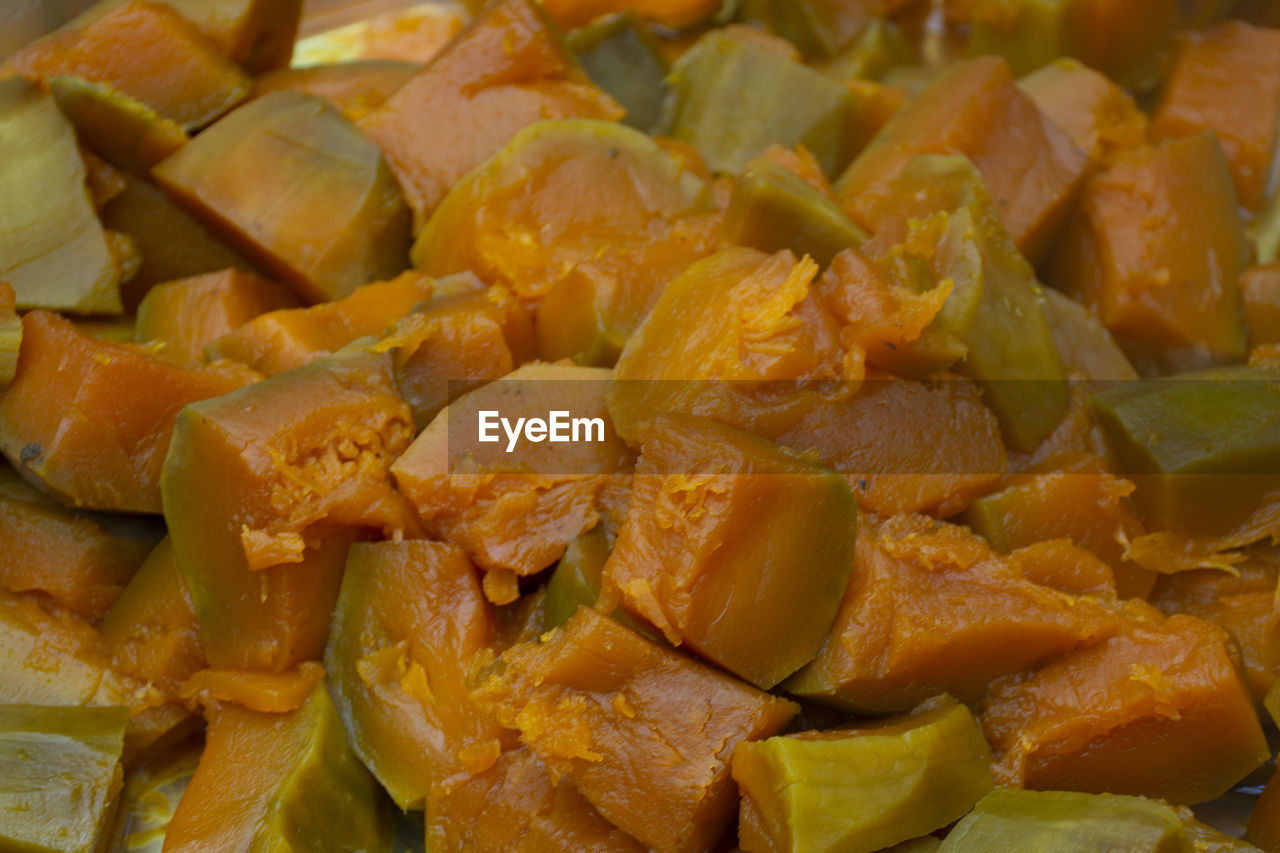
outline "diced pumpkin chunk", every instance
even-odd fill
[[[539,120],[570,118],[618,119],[623,111],[610,97],[594,86],[572,59],[541,5],[531,0],[501,0],[480,15],[420,72],[405,83],[383,106],[361,120],[361,129],[382,149],[392,167],[421,228],[454,184],[504,146],[517,131]]]
[[[120,764],[128,712],[123,708],[52,708],[29,705],[0,705],[0,808],[0,845],[16,853],[93,853],[107,847],[123,776]]]
[[[629,470],[633,457],[611,427],[603,401],[608,370],[533,362],[498,380],[464,395],[444,409],[392,467],[398,486],[417,509],[430,533],[458,543],[485,572],[508,572],[524,576],[535,574],[557,561],[571,539],[598,523],[597,498],[612,476]],[[494,420],[490,420],[488,444],[480,441],[482,411],[505,418],[513,428],[519,418],[547,419],[552,411],[568,412],[571,419],[599,420],[598,426],[587,425],[578,443],[513,441]]]
[[[1230,21],[1184,37],[1169,73],[1151,129],[1156,139],[1181,138],[1209,130],[1215,131],[1229,165],[1239,201],[1247,209],[1259,211],[1267,199],[1268,172],[1275,147],[1280,116],[1280,30],[1255,27],[1241,21]]]
[[[77,28],[64,29],[15,53],[7,62],[32,81],[45,81],[60,75],[74,75],[93,82],[107,83],[187,129],[204,127],[241,101],[248,94],[251,84],[246,74],[202,37],[196,27],[168,5],[132,0]]]
[[[830,636],[815,660],[783,684],[789,692],[853,711],[877,713],[904,711],[939,693],[948,692],[967,702],[980,699],[994,679],[1017,672],[1048,658],[1112,635],[1123,623],[1124,615],[1097,601],[1067,594],[1023,578],[1016,564],[994,555],[985,542],[963,528],[918,516],[898,516],[877,525],[864,514],[852,578]]]
[[[502,151],[458,183],[439,206],[413,249],[415,265],[436,276],[471,270],[487,281],[504,284],[529,305],[538,305],[538,338],[543,358],[574,357],[584,363],[610,364],[663,287],[695,260],[713,251],[717,221],[705,183],[637,130],[600,121],[574,120],[538,123],[518,133]]]
[[[1247,261],[1247,248],[1228,165],[1214,136],[1207,133],[1137,149],[1088,181],[1050,263],[1048,281],[1094,310],[1109,330],[1126,340],[1162,351],[1198,348],[1214,358],[1240,358],[1246,345],[1238,279]],[[1161,210],[1160,216],[1145,215],[1150,210]]]
[[[684,645],[764,690],[772,687],[809,661],[821,646],[838,608],[852,568],[858,510],[848,486],[838,474],[795,457],[764,440],[712,421],[689,416],[673,416],[649,422],[644,431],[627,517],[604,571],[606,589],[630,610],[661,630],[672,644]]]
[[[122,93],[107,83],[96,83],[79,77],[59,75],[50,79],[48,84],[61,111],[75,127],[79,138],[112,165],[137,175],[146,175],[150,168],[186,144],[189,138],[180,125],[160,115],[146,105]]]
[[[1040,113],[1031,98],[1018,88],[1007,64],[999,57],[985,57],[956,64],[894,115],[840,179],[837,189],[844,208],[873,233],[880,228],[875,212],[883,206],[893,180],[916,156],[926,153],[961,153],[974,161],[1000,211],[1000,218],[1019,249],[1034,261],[1047,246],[1085,172],[1087,158],[1055,124]]]
[[[243,386],[255,377],[250,371],[217,366],[190,371],[148,355],[134,347],[91,338],[59,315],[37,310],[24,316],[22,345],[17,375],[0,401],[0,448],[24,477],[63,502],[90,509],[155,513],[161,511],[159,477],[179,410],[188,403],[216,397]]]
[[[321,655],[349,544],[367,526],[390,534],[417,530],[412,510],[391,486],[390,462],[409,445],[413,430],[411,414],[393,390],[389,358],[356,351],[340,353],[217,399],[191,406],[182,411],[163,475],[164,508],[175,551],[191,591],[208,660],[215,667],[281,671]]]
[[[951,699],[929,702],[911,715],[853,728],[806,732],[739,744],[733,756],[732,773],[742,792],[739,840],[746,853],[868,853],[937,830],[962,815],[992,789],[989,749],[969,709]]]
[[[384,849],[390,845],[390,812],[377,784],[350,748],[325,684],[319,683],[301,708],[282,714],[261,713],[227,703],[215,703],[206,709],[209,725],[205,747],[196,770],[167,829],[164,848],[181,853],[208,850]]]
[[[1126,150],[1141,146],[1147,142],[1148,120],[1130,94],[1102,74],[1072,59],[1059,59],[1042,67],[1020,80],[1019,84],[1045,116],[1061,128],[1078,148],[1088,154],[1090,165],[1095,167],[1111,161]]]
[[[264,313],[296,306],[297,301],[290,291],[271,281],[233,268],[174,281],[151,288],[138,307],[134,338],[141,343],[156,341],[163,343],[162,357],[187,366],[195,366],[203,362],[206,345]],[[254,368],[265,374],[270,373],[255,363]]]
[[[407,272],[389,281],[363,285],[344,298],[305,308],[283,307],[251,318],[214,340],[208,350],[211,356],[232,359],[251,366],[265,375],[273,376],[331,354],[360,337],[381,334],[418,304],[430,298],[434,290],[433,280],[419,273]]]
[[[298,91],[322,97],[332,103],[349,121],[356,122],[380,106],[421,67],[418,63],[394,60],[369,59],[340,62],[297,68],[285,68],[262,75],[255,80],[251,98],[261,97],[271,92],[283,90]]]
[[[478,702],[495,713],[499,721],[520,731],[522,740],[558,776],[564,776],[607,819],[645,845],[663,853],[691,853],[711,848],[731,820],[735,805],[735,788],[729,774],[729,761],[738,743],[775,735],[796,712],[793,703],[769,695],[648,640],[591,609],[583,607],[565,625],[536,642],[516,646],[506,652],[475,693]]]
[[[572,850],[576,853],[640,853],[647,849],[609,822],[578,792],[567,778],[553,781],[548,767],[527,748],[505,752],[493,767],[480,774],[433,790],[427,805],[426,845],[434,853],[537,853],[541,851]]]
[[[323,98],[296,92],[280,91],[264,96],[234,111],[153,169],[153,175],[173,197],[275,277],[291,285],[304,300],[315,302],[347,296],[360,285],[392,277],[407,267],[410,217],[396,182],[377,148]]]
[[[492,766],[511,739],[490,717],[478,710],[468,697],[466,679],[472,659],[496,641],[494,613],[482,593],[475,568],[457,546],[431,542],[356,544],[351,550],[325,659],[335,703],[347,729],[352,748],[401,808],[420,808],[433,786],[451,787]]]
[[[85,313],[117,314],[122,310],[118,288],[122,273],[94,211],[85,184],[86,167],[78,151],[72,127],[61,114],[51,97],[18,77],[0,80],[0,278],[14,289],[17,308],[47,308]]]
[[[1250,695],[1235,667],[1224,631],[1192,617],[1176,615],[1159,624],[1134,623],[1112,638],[1062,657],[1024,680],[1011,679],[988,695],[981,722],[996,754],[995,774],[998,783],[1039,789],[1118,793],[1163,798],[1175,803],[1193,804],[1219,797],[1270,756]]]
[[[68,609],[89,620],[100,619],[116,600],[146,556],[149,543],[116,535],[88,517],[77,516],[25,483],[10,468],[0,468],[0,586],[14,592],[42,592]]]

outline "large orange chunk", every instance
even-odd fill
[[[1213,134],[1205,133],[1138,149],[1088,181],[1049,267],[1049,282],[1093,309],[1115,335],[1173,358],[1172,352],[1191,350],[1219,358],[1240,358],[1246,346],[1239,281],[1249,254],[1227,163]]]
[[[426,846],[434,853],[552,853],[563,850],[578,853],[642,853],[646,848],[609,822],[565,778],[554,782],[546,765],[527,748],[505,752],[493,767],[483,773],[433,790],[427,804]]]
[[[492,766],[512,738],[468,699],[466,677],[476,655],[490,648],[497,640],[493,610],[482,594],[477,571],[458,547],[443,543],[414,541],[397,543],[357,544],[351,550],[325,659],[335,703],[346,726],[353,748],[402,809],[420,808],[433,785],[450,786]]]
[[[1026,679],[1013,678],[990,693],[981,719],[996,756],[996,783],[1040,789],[1142,795],[1190,805],[1219,797],[1270,756],[1250,695],[1234,665],[1225,631],[1193,617],[1176,615],[1160,624],[1133,623],[1118,635],[1055,661]]]
[[[1212,28],[1185,36],[1169,73],[1151,129],[1156,139],[1181,138],[1209,130],[1215,131],[1229,165],[1240,204],[1253,211],[1261,209],[1266,200],[1268,172],[1277,138],[1277,123],[1280,118],[1280,30],[1256,27],[1241,21],[1227,21]]]
[[[203,36],[217,46],[219,50],[251,74],[259,74],[289,65],[302,13],[303,0],[160,0],[166,5],[172,7],[197,27]],[[101,0],[68,26],[82,26],[127,3],[131,0]]]
[[[348,296],[358,286],[394,276],[407,267],[410,215],[392,173],[376,147],[323,98],[296,92],[273,92],[234,111],[152,169],[157,182],[176,200],[277,279],[291,285],[305,301],[316,302]]]
[[[221,366],[189,370],[148,355],[131,346],[92,338],[55,313],[36,311],[25,314],[18,372],[0,401],[0,448],[24,477],[63,502],[77,506],[110,511],[160,512],[159,478],[178,412],[186,404],[228,393],[256,377],[251,371]]]
[[[524,742],[558,776],[565,776],[602,815],[643,844],[663,853],[688,853],[710,850],[733,818],[737,795],[728,766],[736,744],[775,735],[797,711],[792,702],[771,696],[650,641],[592,609],[582,608],[562,627],[532,643],[518,645],[504,653],[493,673],[482,681],[475,694],[482,707],[491,708],[503,724],[518,729]]]
[[[534,362],[461,397],[444,409],[392,467],[399,488],[416,507],[430,533],[459,544],[486,574],[486,592],[500,605],[514,600],[514,579],[508,575],[534,575],[559,559],[571,539],[594,526],[599,518],[597,499],[611,478],[630,469],[633,456],[614,431],[603,403],[609,372],[603,369]],[[518,431],[518,418],[543,420],[541,439],[513,438],[500,426],[499,417]],[[549,429],[551,412],[560,412],[567,418],[553,440]],[[573,428],[573,419],[592,421]],[[578,429],[578,442],[572,442],[573,429]]]
[[[689,416],[671,416],[650,422],[644,432],[626,520],[604,570],[604,586],[630,610],[661,630],[672,644],[683,645],[766,690],[812,659],[830,629],[852,568],[858,510],[848,486],[838,474],[793,456],[767,441],[710,420]]]
[[[322,653],[348,545],[370,526],[392,536],[417,531],[413,511],[392,486],[389,470],[392,460],[410,445],[413,429],[411,414],[394,390],[389,357],[354,351],[337,354],[222,397],[188,407],[181,413],[163,475],[164,508],[173,545],[195,602],[208,661],[215,667],[282,671]]]
[[[978,387],[967,380],[949,376],[930,383],[876,377],[865,380],[855,395],[847,399],[819,403],[777,439],[780,444],[802,452],[813,451],[824,464],[847,477],[860,508],[883,515],[922,512],[948,517],[964,509],[973,499],[994,487],[1009,469],[1008,458],[996,418],[982,402]]]
[[[752,249],[733,247],[694,264],[664,289],[639,330],[629,339],[618,361],[608,396],[609,410],[621,435],[632,441],[645,421],[670,412],[703,414],[769,438],[788,428],[819,396],[793,380],[832,380],[861,375],[846,363],[836,320],[812,289],[819,266],[808,258],[799,260],[787,249],[771,256]]]
[[[1035,71],[1019,81],[1019,85],[1030,97],[1043,114],[1060,127],[1077,147],[1089,155],[1089,163],[1094,166],[1111,161],[1120,152],[1143,145],[1147,141],[1148,119],[1138,107],[1132,96],[1105,76],[1073,59],[1059,59]]]
[[[0,466],[0,586],[13,592],[41,592],[79,616],[96,621],[110,608],[145,558],[150,543],[115,534],[90,517],[78,515],[66,509],[22,481],[12,469]]]
[[[7,703],[52,706],[127,706],[131,713],[125,741],[126,762],[132,762],[150,747],[190,730],[191,710],[171,701],[171,695],[115,668],[102,636],[88,623],[61,608],[0,590],[0,677]]]
[[[264,313],[296,306],[298,301],[289,290],[271,281],[232,268],[174,281],[150,289],[138,307],[134,338],[142,343],[157,341],[163,344],[160,355],[179,364],[194,366],[203,362],[205,346],[235,328]]]
[[[164,848],[175,853],[244,850],[376,850],[390,848],[390,816],[375,781],[350,748],[324,682],[317,684],[301,707],[285,713],[263,713],[229,703],[213,702],[205,711],[209,724],[203,754],[166,831]]]
[[[249,365],[268,376],[278,374],[331,354],[357,338],[385,332],[395,321],[411,311],[415,305],[430,298],[434,289],[434,280],[417,272],[407,272],[389,281],[367,284],[358,288],[346,297],[307,308],[282,308],[252,318],[215,340],[209,348],[211,356],[232,359]]]
[[[1280,624],[1277,620],[1275,593],[1280,572],[1280,552],[1273,546],[1257,546],[1248,550],[1246,559],[1232,567],[1232,572],[1215,569],[1185,571],[1160,577],[1150,597],[1151,603],[1168,615],[1183,613],[1216,624],[1230,634],[1240,654],[1246,683],[1259,704],[1275,680],[1276,668],[1280,660]]]
[[[624,112],[610,97],[593,85],[567,51],[541,5],[531,0],[502,0],[480,15],[446,48],[379,108],[361,121],[361,128],[386,154],[421,227],[452,186],[469,171],[499,150],[517,131],[538,120],[576,117],[615,120]]]
[[[919,516],[898,516],[878,524],[864,514],[852,578],[833,630],[817,658],[783,685],[791,692],[853,711],[879,713],[904,711],[939,693],[950,693],[965,701],[978,701],[995,678],[1020,671],[1047,658],[1108,637],[1118,628],[1122,617],[1106,604],[1058,591],[1025,578],[1016,564],[994,554],[987,544],[966,529]]]
[[[1103,459],[1078,452],[1054,460],[1035,472],[1014,477],[1005,489],[975,501],[964,520],[999,552],[1006,553],[1049,539],[1067,538],[1092,551],[1114,569],[1119,596],[1145,598],[1156,581],[1155,573],[1128,559],[1127,545],[1147,532],[1127,500],[1135,488],[1133,483],[1107,472]]]
[[[117,670],[154,686],[169,696],[176,696],[182,683],[206,665],[195,610],[170,540],[166,538],[158,544],[132,578],[122,594],[102,620],[100,630]]]
[[[582,363],[611,364],[667,282],[714,249],[719,216],[703,181],[638,130],[604,121],[571,120],[539,123],[518,133],[501,152],[458,184],[441,203],[414,247],[414,264],[437,276],[470,269],[487,281],[504,284],[528,304],[542,304],[538,312],[538,339],[543,358],[575,357]]]
[[[985,57],[956,64],[895,114],[840,179],[836,190],[845,210],[873,233],[879,226],[874,212],[883,207],[890,182],[918,155],[928,153],[962,154],[974,161],[999,209],[1003,223],[1020,250],[1034,260],[1047,246],[1085,172],[1088,159],[1054,123],[1041,114],[1029,96],[1019,89],[1005,60],[997,57]]]
[[[244,99],[250,90],[251,80],[202,36],[198,29],[169,6],[140,0],[131,0],[79,28],[63,30],[18,51],[7,62],[31,81],[45,81],[58,75],[74,75],[90,81],[106,83],[190,130],[205,126]]]

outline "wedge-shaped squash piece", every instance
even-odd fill
[[[1043,311],[1033,269],[1019,253],[1002,225],[998,201],[987,193],[977,167],[965,158],[925,155],[908,163],[889,184],[892,195],[881,199],[878,212],[883,218],[876,238],[909,286],[933,292],[951,282],[951,290],[931,324],[934,333],[963,347],[963,356],[952,369],[981,383],[985,401],[999,419],[1006,441],[1012,450],[1030,452],[1050,434],[1067,410],[1068,396],[1064,366]],[[911,346],[933,345],[923,337]]]
[[[1051,334],[1065,367],[1072,378],[1082,377],[1089,382],[1126,381],[1138,379],[1137,372],[1111,334],[1091,310],[1056,290],[1046,288],[1041,291],[1043,312]],[[1079,390],[1073,386],[1073,394]]]
[[[1252,526],[1251,519],[1273,512],[1280,486],[1280,371],[1235,367],[1140,383],[1128,383],[1100,393],[1093,398],[1093,410],[1124,470],[1138,485],[1133,500],[1150,527],[1182,534],[1219,536]]]
[[[1127,558],[1125,544],[1147,532],[1127,500],[1134,490],[1133,483],[1108,472],[1102,460],[1083,453],[1060,457],[1050,464],[1051,469],[1014,477],[1003,490],[976,500],[963,520],[998,551],[1005,554],[1049,539],[1068,538],[1105,560],[1115,573],[1117,592],[1122,598],[1145,598],[1155,582],[1157,575]]]
[[[940,828],[961,816],[992,789],[989,749],[969,709],[947,697],[927,703],[910,715],[863,726],[786,735],[736,746],[731,771],[742,793],[739,841],[746,853],[870,853]]]
[[[835,203],[776,161],[758,159],[750,162],[736,178],[724,222],[723,237],[729,243],[746,246],[769,252],[790,249],[798,255],[809,255],[823,267],[828,266],[837,254],[848,248],[862,245],[868,236]]]
[[[783,684],[787,691],[853,711],[877,713],[904,711],[944,691],[966,701],[978,701],[995,678],[1020,671],[1046,658],[1113,635],[1125,621],[1122,614],[1097,601],[1061,592],[1026,579],[1015,565],[993,554],[987,544],[962,527],[937,522],[922,516],[898,516],[878,524],[864,514],[853,574],[831,634],[815,660]]]
[[[558,776],[565,776],[608,821],[660,853],[688,853],[710,849],[732,819],[736,796],[728,765],[737,743],[776,735],[797,710],[792,702],[769,695],[648,640],[591,609],[583,607],[565,625],[536,642],[518,645],[507,651],[475,691],[476,699],[505,725],[519,729],[523,741]]]
[[[1035,261],[1048,245],[1084,175],[1088,159],[1060,129],[1041,114],[1032,100],[1017,86],[1006,62],[997,57],[985,57],[956,64],[894,115],[840,179],[836,188],[843,206],[859,223],[876,233],[882,228],[879,219],[900,189],[890,187],[896,177],[916,156],[926,153],[951,153],[967,155],[976,165],[999,212],[999,216],[1019,250]]]
[[[390,811],[376,782],[349,747],[341,721],[324,684],[320,682],[300,709],[281,714],[268,714],[218,702],[205,709],[209,724],[205,748],[196,770],[167,829],[164,847],[168,851],[321,849],[390,851]]]
[[[1264,850],[1280,849],[1280,780],[1280,776],[1273,775],[1263,790],[1256,803],[1249,819],[1244,837]]]
[[[393,390],[388,357],[355,351],[344,352],[182,411],[161,482],[165,513],[176,554],[192,595],[208,660],[213,667],[282,670],[321,655],[349,544],[362,527],[377,527],[389,535],[416,530],[412,510],[391,487],[390,462],[410,444],[413,427],[410,412]]]
[[[1045,116],[1061,128],[1078,148],[1088,154],[1090,165],[1095,167],[1108,162],[1124,151],[1141,146],[1147,142],[1148,118],[1138,107],[1131,95],[1104,75],[1072,59],[1063,58],[1047,64],[1020,80],[1019,84]]]
[[[799,260],[787,249],[771,256],[749,248],[731,247],[698,262],[665,287],[643,324],[627,343],[619,360],[608,393],[609,411],[621,435],[634,442],[644,421],[669,413],[702,414],[769,438],[789,428],[821,396],[819,391],[798,380],[832,380],[844,378],[846,365],[837,323],[812,291],[818,265],[810,259]]]
[[[209,124],[245,98],[252,83],[246,74],[200,35],[198,29],[168,5],[134,0],[110,10],[82,27],[64,29],[9,56],[8,63],[31,81],[45,81],[61,75],[74,75],[92,82],[108,84],[190,131]]]
[[[987,795],[950,833],[940,849],[940,853],[974,853],[1000,849],[1051,850],[1066,853],[1085,853],[1101,849],[1150,851],[1154,853],[1191,853],[1202,848],[1194,847],[1179,815],[1167,805],[1136,797],[1110,794],[1100,795],[1055,791],[1039,792],[1000,788]]]
[[[114,666],[102,637],[89,623],[51,604],[0,591],[0,670],[6,702],[61,707],[91,706],[96,707],[127,706],[130,714],[125,737],[125,761],[132,762],[145,754],[149,748],[190,731],[191,710],[171,701],[171,696],[153,689]]]
[[[501,0],[475,19],[453,42],[379,108],[361,121],[361,128],[383,150],[421,227],[456,182],[499,150],[519,130],[539,120],[580,117],[613,120],[622,116],[621,107],[592,83],[569,54],[541,5],[531,0]]]
[[[253,266],[195,218],[172,202],[156,185],[125,175],[123,188],[106,203],[101,212],[102,221],[109,228],[126,234],[137,249],[140,263],[134,275],[119,288],[126,311],[136,311],[143,297],[154,285],[227,269],[253,272]]]
[[[571,850],[583,853],[640,853],[647,849],[605,819],[565,778],[554,782],[546,765],[527,748],[505,752],[493,767],[482,773],[433,790],[427,805],[426,841],[431,853],[534,853],[538,851]]]
[[[57,708],[28,705],[0,705],[0,844],[14,853],[89,853],[106,848],[123,779],[120,763],[128,714],[125,708]]]
[[[0,392],[9,385],[16,371],[21,341],[22,327],[21,320],[15,309],[16,296],[11,286],[6,282],[0,282]]]
[[[177,697],[182,684],[206,664],[194,606],[170,540],[166,537],[151,552],[102,620],[99,629],[116,670],[153,686],[171,697]]]
[[[140,343],[159,342],[163,345],[158,355],[189,367],[203,363],[205,346],[262,314],[298,306],[297,300],[287,288],[258,276],[233,269],[228,269],[170,282],[150,289],[138,307],[134,337]],[[264,373],[275,372],[263,370],[261,365],[253,365]]]
[[[401,809],[420,808],[434,785],[449,787],[470,775],[489,769],[513,738],[473,704],[467,693],[466,678],[474,656],[492,647],[497,639],[492,608],[483,596],[475,568],[457,546],[432,541],[353,545],[325,657],[331,689],[353,748]]]
[[[847,484],[838,474],[788,454],[765,440],[709,420],[688,416],[672,416],[648,422],[644,432],[626,520],[604,571],[606,587],[630,610],[660,629],[671,643],[687,647],[761,688],[769,689],[809,661],[820,647],[839,606],[852,567],[858,509]]]
[[[669,81],[671,90],[656,130],[697,148],[713,171],[735,173],[774,143],[790,148],[802,143],[818,160],[827,176],[837,175],[850,158],[847,133],[853,100],[847,88],[817,71],[757,43],[717,29],[706,35],[673,66]]]
[[[603,403],[609,372],[602,369],[533,362],[464,396],[445,408],[391,468],[401,491],[415,505],[429,532],[459,544],[482,570],[534,575],[559,559],[571,539],[597,524],[597,498],[612,476],[628,471],[634,457],[613,430]],[[579,442],[571,443],[571,422],[565,422],[560,441],[531,441],[506,435],[496,418],[503,417],[514,430],[520,418],[547,420],[557,410],[571,419],[599,422],[579,426]],[[488,413],[488,428],[482,428],[482,413]]]
[[[1270,756],[1251,698],[1232,660],[1227,633],[1194,617],[1176,615],[1159,624],[1135,622],[1114,637],[1060,658],[1026,679],[1012,678],[989,693],[982,716],[983,729],[996,754],[995,774],[997,783],[1039,789],[1130,794],[1163,798],[1175,803],[1193,804],[1219,797]]]
[[[89,517],[79,516],[56,503],[24,482],[8,467],[0,468],[0,585],[13,592],[40,591],[68,609],[89,620],[98,620],[116,600],[144,559],[149,548],[149,542],[116,535]]]
[[[0,279],[12,286],[18,308],[47,308],[85,313],[118,314],[122,308],[118,289],[121,273],[94,211],[85,184],[86,168],[77,148],[73,129],[59,111],[52,97],[15,77],[0,81]]]
[[[1181,349],[1199,350],[1211,357],[1231,359],[1242,357],[1246,344],[1238,279],[1247,261],[1247,249],[1227,162],[1213,134],[1205,133],[1136,150],[1087,182],[1074,212],[1059,241],[1046,273],[1048,282],[1093,309],[1113,334],[1165,354]],[[1158,208],[1165,213],[1159,217],[1135,216],[1132,211]]]
[[[1274,546],[1262,545],[1249,550],[1247,559],[1234,565],[1231,573],[1217,569],[1184,571],[1160,577],[1149,600],[1166,615],[1182,613],[1200,618],[1217,625],[1230,634],[1238,650],[1246,681],[1256,701],[1262,703],[1275,682],[1280,634],[1280,627],[1275,618],[1275,594],[1280,567],[1280,553]]]
[[[189,138],[180,125],[161,116],[149,107],[113,88],[110,84],[92,82],[76,76],[64,75],[51,78],[48,84],[60,110],[76,128],[78,138],[112,165],[136,175],[146,176],[150,168],[186,144]]]
[[[960,512],[971,500],[995,486],[1008,470],[1009,463],[996,418],[982,402],[978,387],[967,380],[950,377],[927,383],[878,377],[866,379],[851,398],[817,404],[776,441],[799,452],[814,452],[824,465],[846,476],[860,508],[883,515],[924,511],[944,518]]]
[[[383,333],[397,320],[433,294],[434,281],[419,273],[407,272],[391,280],[363,285],[346,297],[307,308],[282,308],[251,318],[213,341],[207,352],[214,358],[228,358],[244,363],[269,376],[293,369],[335,352],[358,338]]]
[[[622,120],[626,125],[647,133],[659,118],[667,88],[665,79],[670,66],[653,31],[634,12],[624,12],[599,19],[568,34],[566,41],[590,78],[619,103],[626,113]]]
[[[538,314],[540,350],[545,358],[575,357],[584,362],[610,364],[663,286],[695,260],[713,251],[717,222],[704,182],[641,132],[607,122],[576,120],[539,123],[519,132],[497,156],[462,180],[442,202],[414,247],[414,264],[437,277],[470,269],[486,281],[502,283],[531,305],[546,299]]]
[[[303,6],[302,0],[158,0],[177,11],[227,56],[251,74],[257,74],[288,66],[292,55]],[[83,26],[131,0],[102,0],[73,21],[69,26]]]
[[[291,285],[305,301],[316,302],[348,296],[359,285],[392,277],[406,268],[410,217],[394,178],[376,147],[324,99],[302,93],[283,91],[263,96],[230,114],[152,170],[167,192],[277,278]]]
[[[1246,209],[1260,210],[1268,198],[1268,178],[1280,120],[1280,30],[1255,27],[1241,21],[1232,21],[1183,37],[1150,129],[1157,139],[1187,137],[1209,130],[1215,131],[1229,165],[1239,201]]]
[[[149,355],[132,346],[92,338],[55,313],[36,311],[24,316],[22,347],[17,375],[0,402],[0,447],[20,474],[62,502],[91,509],[156,513],[160,511],[159,477],[178,411],[189,402],[220,396],[256,378],[249,370],[219,366],[190,371]]]

